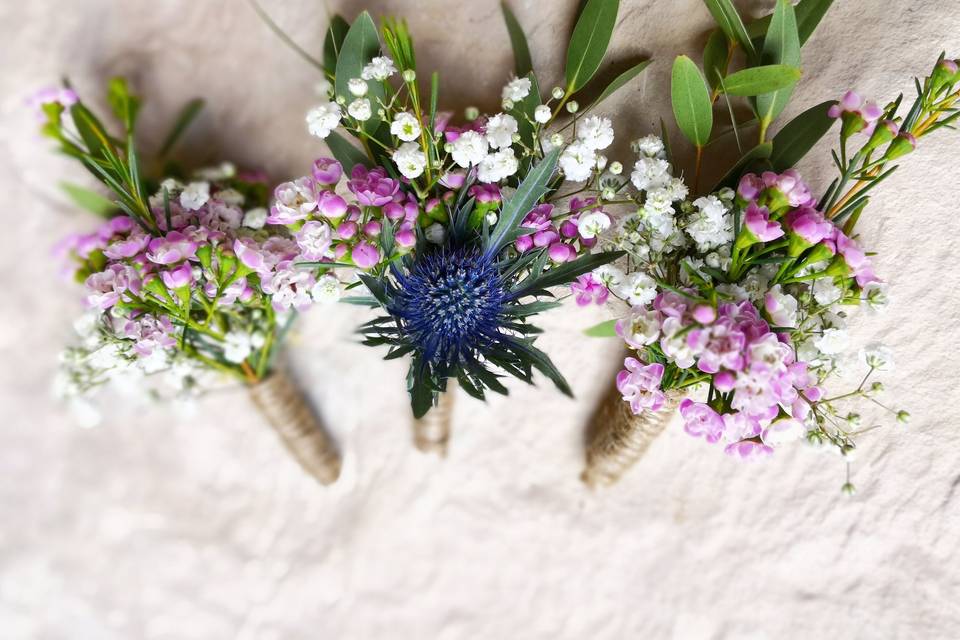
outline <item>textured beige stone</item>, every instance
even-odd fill
[[[143,138],[155,145],[181,101],[201,93],[211,104],[179,155],[196,160],[226,158],[267,167],[276,178],[299,175],[322,149],[302,123],[318,74],[279,44],[240,0],[35,0],[0,4],[0,177],[4,206],[0,275],[4,301],[0,341],[0,635],[6,639],[433,638],[448,640],[492,638],[956,638],[959,634],[960,436],[952,403],[960,402],[955,365],[960,300],[955,241],[960,234],[957,135],[937,135],[881,189],[861,228],[893,290],[889,313],[857,322],[858,336],[887,340],[899,354],[899,369],[887,378],[890,400],[915,414],[910,428],[889,426],[866,437],[854,470],[860,493],[850,500],[839,494],[844,469],[839,460],[797,446],[764,465],[742,467],[673,425],[616,487],[592,494],[580,481],[584,425],[617,365],[618,344],[582,338],[580,330],[602,319],[602,310],[565,309],[543,316],[544,344],[579,393],[577,403],[560,396],[543,380],[537,389],[511,383],[511,398],[480,404],[463,397],[446,461],[412,448],[401,362],[381,362],[382,352],[360,346],[351,332],[365,311],[345,306],[319,309],[301,323],[294,361],[344,453],[343,476],[333,488],[321,488],[297,468],[239,390],[209,396],[186,418],[169,407],[138,407],[119,401],[103,427],[81,431],[50,397],[56,355],[79,308],[77,288],[59,283],[48,250],[61,233],[90,227],[92,221],[69,207],[54,184],[63,177],[85,181],[81,170],[50,153],[21,104],[26,93],[65,74],[89,96],[112,74],[127,73],[146,97]],[[911,87],[910,74],[924,73],[942,48],[960,55],[960,8],[955,0],[840,0],[805,50],[807,68],[790,114],[852,88],[885,100]],[[509,45],[496,2],[370,0],[370,9],[407,15],[423,69],[443,72],[444,105],[493,107],[510,68]],[[651,55],[656,64],[606,106],[621,130],[639,136],[668,116],[668,76],[673,55],[699,52],[710,17],[696,0],[623,0],[612,59]],[[543,86],[557,81],[576,1],[513,0],[515,11],[528,31]],[[326,17],[320,1],[273,1],[265,6],[308,49],[319,53]],[[825,144],[801,166],[809,180],[822,189],[832,170]],[[351,15],[365,3],[358,0],[330,5]],[[771,1],[740,4],[759,14]]]

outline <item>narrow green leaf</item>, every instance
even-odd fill
[[[74,184],[66,182],[60,182],[59,186],[74,204],[90,212],[102,217],[110,217],[117,209],[117,205],[112,201],[100,194],[96,192]]]
[[[712,104],[707,86],[699,69],[688,56],[678,56],[673,65],[671,87],[671,94],[673,110],[678,126],[684,134],[694,145],[703,147],[709,139],[713,123]]]
[[[770,159],[775,171],[784,171],[795,166],[818,141],[830,130],[836,120],[828,116],[828,110],[837,102],[833,101],[828,101],[819,104],[801,113],[782,128],[773,139],[773,150]]]
[[[534,367],[551,380],[560,391],[569,397],[573,397],[573,392],[565,378],[552,362],[548,355],[531,344],[514,339],[508,341],[511,349],[516,353],[522,354]]]
[[[115,77],[110,80],[108,84],[108,102],[117,118],[122,122],[127,130],[132,131],[139,111],[140,103],[140,99],[130,93],[126,80],[121,77]]]
[[[757,52],[740,16],[736,9],[730,0],[704,0],[705,4],[717,23],[731,41],[738,43],[744,50],[750,60],[756,60]]]
[[[519,225],[525,215],[529,213],[546,191],[547,184],[555,171],[561,149],[557,148],[546,155],[529,173],[517,189],[513,196],[504,203],[497,222],[486,245],[485,253],[491,257],[498,255],[501,249],[507,244],[510,233]]]
[[[351,26],[344,39],[342,48],[336,64],[335,83],[335,95],[348,101],[352,98],[348,88],[349,79],[360,78],[363,67],[380,54],[380,44],[377,28],[369,13],[364,10]],[[373,105],[386,101],[383,86],[380,82],[368,82],[369,89],[368,98]],[[375,114],[364,123],[364,130],[372,134],[376,132],[382,120]]]
[[[717,90],[721,79],[727,76],[730,58],[730,42],[723,30],[719,29],[714,29],[708,38],[703,54],[703,67],[705,75],[711,90]]]
[[[584,255],[571,262],[564,263],[553,267],[538,277],[534,277],[509,295],[514,299],[519,299],[536,291],[548,289],[550,287],[568,284],[579,276],[591,271],[598,267],[616,260],[625,254],[621,251],[620,251]]]
[[[269,16],[256,0],[248,0],[248,2],[257,14],[260,19],[281,41],[302,58],[311,65],[322,71],[324,70],[324,66],[322,62],[314,58],[301,47],[275,22]]]
[[[616,319],[612,319],[600,323],[583,331],[585,335],[592,337],[606,338],[607,337],[616,337],[615,327],[618,320]]]
[[[345,39],[351,25],[341,16],[337,14],[332,17],[325,37],[323,51],[323,68],[329,76],[333,77],[336,72],[337,61]]]
[[[747,167],[757,160],[765,160],[769,158],[772,152],[773,146],[771,142],[766,142],[758,145],[746,152],[724,176],[710,192],[714,192],[724,187],[735,188],[742,174]]]
[[[163,143],[159,152],[159,157],[164,157],[171,151],[185,131],[204,107],[204,100],[200,98],[196,98],[186,103],[175,120],[173,125]]]
[[[522,28],[506,1],[502,2],[501,7],[511,43],[514,55],[515,63],[515,73],[517,77],[523,77],[532,72],[532,60],[527,41]]]
[[[793,66],[780,64],[773,64],[744,69],[729,75],[724,81],[723,85],[726,93],[737,96],[753,96],[772,92],[791,87],[801,78],[801,72],[799,68]]]
[[[414,357],[408,376],[408,383],[411,400],[411,405],[415,418],[422,418],[430,409],[433,405],[434,396],[434,392],[428,380],[428,368],[419,358]]]
[[[588,0],[575,26],[567,51],[565,76],[568,92],[572,93],[583,87],[595,74],[605,55],[615,26],[620,0]]]
[[[835,0],[801,0],[794,8],[798,27],[799,42],[802,47],[813,34],[827,11]],[[773,15],[768,15],[747,25],[748,34],[755,40],[765,36]]]
[[[799,68],[801,61],[801,49],[794,7],[786,0],[779,0],[765,38],[761,62],[768,65],[779,64],[788,65]],[[772,92],[758,95],[756,99],[756,113],[764,133],[771,122],[779,116],[787,105],[794,89],[794,84]]]
[[[343,167],[346,174],[349,175],[353,168],[357,165],[369,166],[370,162],[365,153],[334,131],[329,134],[325,141],[333,156]]]
[[[624,86],[641,73],[651,64],[652,60],[645,60],[631,67],[619,75],[605,87],[601,94],[583,111],[585,112],[597,106],[604,100]]]
[[[381,305],[386,306],[389,301],[385,284],[380,280],[375,277],[368,274],[358,274],[358,278],[363,282],[373,296]]]

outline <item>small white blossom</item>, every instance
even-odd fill
[[[631,310],[630,315],[618,324],[622,332],[624,340],[630,345],[637,348],[651,344],[659,338],[661,326],[659,314],[655,309],[648,309],[644,306],[634,306]]]
[[[592,274],[595,279],[611,290],[622,283],[626,276],[622,270],[612,265],[608,264],[598,267],[593,270]]]
[[[333,102],[326,102],[315,107],[308,112],[306,119],[308,126],[308,131],[313,135],[323,139],[327,137],[339,125],[342,114],[340,106]]]
[[[411,179],[417,178],[423,173],[426,163],[426,157],[418,144],[414,142],[405,142],[396,150],[392,153],[392,158],[400,171],[406,178]]]
[[[795,327],[797,323],[798,300],[795,297],[782,291],[782,287],[778,284],[771,288],[766,294],[765,307],[773,324],[778,327]]]
[[[190,182],[183,190],[180,195],[180,203],[183,208],[189,210],[198,210],[210,199],[210,186],[208,182]]]
[[[360,78],[353,78],[348,81],[348,89],[351,94],[356,97],[364,97],[368,92],[369,88],[367,82]]]
[[[329,303],[336,302],[340,299],[341,295],[340,283],[336,277],[328,273],[319,277],[316,283],[312,288],[310,293],[313,300],[319,303]]]
[[[577,224],[578,231],[581,237],[587,239],[595,238],[611,227],[611,220],[609,216],[602,211],[589,211],[579,217]]]
[[[611,291],[619,297],[625,300],[632,306],[644,306],[652,302],[657,295],[656,283],[651,276],[642,272],[635,272],[628,275],[617,285],[611,287]]]
[[[252,229],[262,229],[269,214],[266,209],[262,207],[249,210],[245,213],[243,218],[242,225]]]
[[[487,155],[489,146],[485,137],[474,131],[467,131],[460,134],[458,138],[451,143],[452,149],[451,154],[455,163],[462,168],[468,168],[472,165],[479,164]]]
[[[582,143],[573,143],[566,147],[559,157],[559,165],[565,176],[569,180],[576,182],[583,182],[589,179],[593,173],[596,163],[596,156],[595,151]]]
[[[499,113],[489,118],[486,125],[486,137],[490,145],[494,149],[507,148],[511,146],[513,141],[513,135],[518,132],[518,124],[515,118],[507,114]]]
[[[582,144],[591,149],[600,150],[607,148],[614,141],[614,132],[611,120],[609,118],[598,116],[588,116],[581,121],[577,129],[577,135]]]
[[[839,302],[843,294],[843,289],[835,283],[834,277],[825,277],[814,281],[812,287],[812,293],[815,300],[819,305],[827,306]]]
[[[414,115],[408,112],[401,112],[396,114],[390,128],[391,134],[397,137],[404,142],[411,142],[415,140],[420,136],[421,130],[420,124]]]
[[[672,178],[670,165],[665,159],[644,157],[639,159],[634,165],[634,169],[631,175],[631,181],[638,190],[648,190],[660,188],[667,186],[670,182]]]
[[[512,101],[515,103],[521,101],[529,95],[531,88],[531,81],[526,78],[515,78],[502,88],[502,99]]]
[[[727,244],[733,240],[733,226],[731,217],[727,209],[719,199],[712,195],[699,198],[692,203],[698,209],[690,218],[685,230],[688,235],[693,239],[701,253],[705,253],[716,247]]]
[[[439,223],[435,223],[425,228],[424,235],[428,242],[439,245],[444,243],[446,236],[446,231],[444,226]]]
[[[837,355],[842,353],[848,346],[848,336],[846,330],[838,328],[828,328],[823,331],[822,335],[814,340],[815,345],[819,351],[826,355]]]
[[[241,363],[246,360],[252,351],[251,338],[247,333],[232,331],[226,334],[224,341],[224,358],[229,361],[235,363]]]
[[[658,137],[654,135],[649,135],[634,141],[633,146],[636,152],[650,158],[663,158],[665,153],[665,146],[662,140]]]
[[[478,181],[486,183],[493,183],[498,182],[514,174],[518,170],[519,165],[512,148],[509,147],[500,151],[487,155],[480,163],[478,167]]]
[[[549,122],[551,118],[551,112],[550,108],[546,105],[540,105],[535,108],[534,113],[534,118],[536,122],[541,124],[545,124]]]
[[[860,351],[860,360],[869,367],[882,371],[892,371],[894,367],[893,351],[881,343],[870,343]]]
[[[358,121],[363,122],[369,120],[372,116],[372,109],[369,99],[363,98],[357,98],[348,105],[347,111],[350,116]]]
[[[391,58],[384,56],[373,58],[370,63],[363,68],[361,74],[361,79],[366,80],[383,81],[393,75],[397,70]]]

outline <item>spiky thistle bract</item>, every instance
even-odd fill
[[[486,391],[508,393],[500,379],[507,374],[531,383],[534,368],[549,378],[563,394],[572,395],[569,385],[547,355],[532,344],[541,330],[528,322],[530,317],[559,305],[548,289],[569,283],[575,278],[619,257],[620,253],[589,254],[564,264],[549,266],[547,251],[539,249],[519,254],[511,247],[514,239],[530,231],[519,227],[524,215],[546,194],[557,163],[557,152],[550,153],[534,168],[502,207],[496,224],[492,229],[484,222],[479,229],[470,224],[474,201],[466,199],[467,184],[461,190],[459,199],[449,205],[446,241],[440,246],[430,244],[421,237],[414,251],[393,261],[389,269],[380,275],[360,275],[377,304],[388,313],[364,324],[360,329],[368,346],[389,345],[387,360],[411,355],[408,384],[414,414],[418,417],[425,415],[453,377],[468,394],[483,400]]]

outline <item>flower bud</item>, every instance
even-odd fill
[[[886,160],[891,161],[906,155],[914,151],[918,142],[915,137],[909,133],[900,133],[889,145],[884,156]]]
[[[564,141],[563,136],[559,133],[553,133],[550,138],[550,142],[554,147],[558,147],[562,145]]]
[[[346,99],[344,96],[340,95],[336,97],[336,103],[340,105],[345,105],[346,103]]]
[[[479,108],[471,106],[465,109],[464,114],[466,120],[471,122],[476,120],[480,116]]]
[[[862,420],[860,414],[854,413],[850,412],[852,413],[848,413],[845,419],[851,426],[855,427],[860,425]]]
[[[841,132],[842,139],[845,140],[849,138],[853,135],[861,131],[867,126],[867,122],[858,111],[844,111],[841,116],[842,123]]]
[[[508,99],[504,99],[502,102],[502,106],[503,110],[508,111],[513,109],[514,107],[514,103],[512,100]]]
[[[943,89],[948,88],[956,82],[956,78],[958,74],[958,64],[954,61],[944,59],[938,63],[930,77],[931,87],[934,95],[940,93]]]
[[[897,124],[891,120],[882,120],[877,125],[867,144],[864,148],[864,151],[871,151],[892,141],[899,134],[899,128]]]
[[[356,97],[362,97],[366,95],[369,89],[367,82],[360,78],[351,78],[348,83],[348,89],[351,94]]]
[[[603,189],[601,196],[603,199],[609,201],[615,199],[616,193],[613,188],[608,187]]]
[[[884,386],[883,383],[879,382],[874,382],[871,386],[870,391],[876,393],[880,392],[884,390]]]
[[[853,496],[856,492],[856,488],[851,482],[847,482],[842,485],[841,490],[844,494],[848,496]]]
[[[564,90],[558,86],[553,88],[551,94],[554,99],[558,100],[562,99],[565,94]]]
[[[566,105],[566,109],[569,113],[574,114],[579,110],[579,105],[577,101],[571,100]]]
[[[623,170],[623,165],[619,161],[615,161],[609,165],[609,169],[610,173],[614,175],[620,175]]]
[[[910,415],[906,410],[901,410],[897,412],[897,421],[903,424],[908,424],[910,419]]]
[[[416,74],[415,70],[411,69],[407,69],[402,73],[403,80],[407,83],[413,83],[416,79]]]

